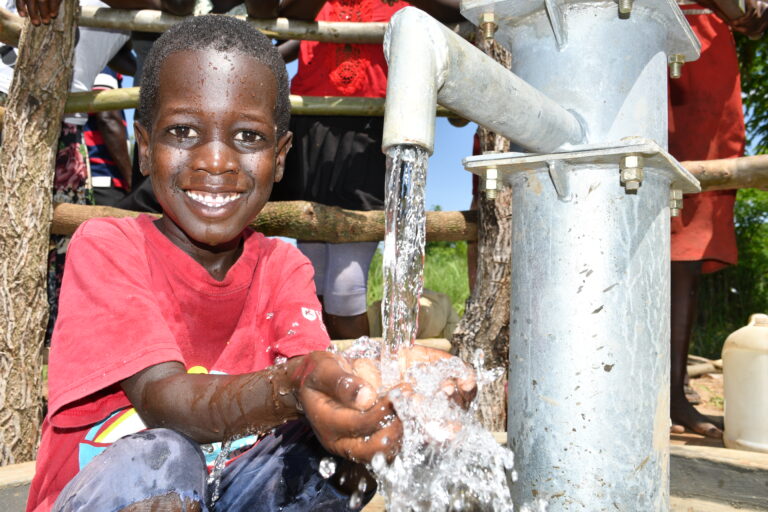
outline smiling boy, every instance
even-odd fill
[[[70,245],[49,369],[50,401],[27,510],[206,510],[213,489],[206,482],[206,465],[212,464],[221,441],[233,439],[234,458],[224,471],[216,504],[217,510],[347,510],[350,491],[358,490],[363,467],[347,460],[369,461],[376,452],[394,455],[401,429],[390,402],[355,374],[355,364],[325,350],[329,343],[314,290],[311,265],[293,246],[267,238],[247,227],[267,201],[273,183],[280,179],[290,142],[287,78],[283,63],[268,39],[242,21],[211,15],[179,23],[160,38],[148,58],[135,128],[142,172],[150,176],[164,215],[161,219],[94,219],[80,226]],[[317,473],[320,459],[335,456],[339,469],[328,481]],[[463,381],[454,383],[461,400],[471,398],[475,384]],[[412,359],[445,357],[420,351]],[[374,487],[367,479],[364,494],[369,498]]]

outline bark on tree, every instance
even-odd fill
[[[52,192],[55,147],[60,131],[60,122],[70,81],[75,34],[76,0],[64,0],[59,15],[50,25],[35,27],[25,22],[20,41],[20,50],[8,103],[0,159],[0,209],[4,216],[0,229],[0,275],[2,279],[0,286],[0,465],[34,460],[42,411],[41,388],[43,342],[48,310],[45,286],[50,223],[52,215]]]
[[[505,431],[507,411],[505,393],[508,367],[509,315],[511,248],[511,188],[502,185],[495,199],[488,199],[484,193],[480,197],[477,254],[477,277],[463,317],[454,334],[452,341],[462,359],[472,361],[477,350],[483,350],[485,368],[503,368],[503,378],[485,388],[478,398],[478,409],[479,419],[486,428],[492,431]],[[509,151],[509,141],[481,127],[478,131],[481,150],[485,152],[498,152]],[[511,68],[511,54],[498,44],[482,42],[480,48],[507,68]],[[478,34],[478,40],[483,40],[482,35]]]

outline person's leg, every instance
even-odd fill
[[[337,465],[344,464],[343,460],[331,456],[321,445],[306,422],[299,420],[285,424],[263,439],[259,443],[230,464],[223,472],[220,488],[220,498],[214,505],[216,510],[231,512],[264,512],[345,511],[356,510],[371,498],[375,491],[375,483],[367,480],[366,490],[358,507],[350,507],[350,496],[338,490],[332,482],[333,478],[326,479],[320,473],[319,467],[322,460],[327,459],[334,461]],[[351,482],[357,489],[358,482]]]
[[[378,244],[377,242],[358,242],[356,243],[328,244],[329,249],[327,266],[326,289],[324,295],[324,317],[331,339],[352,339],[370,335],[367,312],[367,282],[370,265]]]
[[[709,437],[722,438],[722,431],[695,409],[686,397],[684,392],[688,353],[692,328],[696,313],[698,285],[701,274],[701,261],[673,261],[671,265],[671,344],[670,413],[674,432],[681,432],[685,428]]]
[[[155,510],[172,511],[208,511],[205,506],[206,478],[205,460],[198,444],[181,434],[169,429],[152,429],[127,436],[117,441],[85,466],[62,491],[52,509],[55,512],[117,511],[124,510],[131,512]]]
[[[328,257],[328,244],[321,242],[309,242],[297,241],[297,248],[309,259],[313,266],[314,270],[314,279],[317,297],[322,301],[326,284],[326,273]]]

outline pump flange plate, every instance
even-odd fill
[[[655,142],[644,138],[632,137],[615,143],[607,144],[593,144],[572,147],[570,151],[544,154],[535,154],[514,152],[479,155],[465,158],[462,162],[465,169],[484,178],[488,169],[496,169],[503,177],[522,172],[550,171],[553,162],[562,164],[562,168],[589,166],[619,168],[623,157],[631,155],[641,155],[644,160],[643,168],[652,169],[667,174],[671,179],[671,188],[682,190],[685,193],[701,192],[699,181],[670,154]]]
[[[700,43],[675,0],[642,0],[634,3],[632,14],[625,20],[619,21],[631,23],[628,19],[644,14],[668,26],[666,42],[662,45],[666,55],[682,55],[687,63],[699,59],[701,47]],[[508,48],[507,36],[518,24],[527,23],[526,19],[539,11],[545,12],[548,17],[556,14],[548,12],[547,0],[461,0],[460,13],[474,25],[479,25],[481,16],[486,13],[494,13],[497,18],[498,30],[495,37],[501,44]],[[560,24],[564,33],[567,32],[567,11],[573,8],[601,8],[616,9],[616,19],[619,20],[617,4],[615,0],[556,0],[557,14],[565,17]]]

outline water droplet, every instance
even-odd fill
[[[359,493],[355,492],[350,496],[349,503],[350,508],[351,508],[355,509],[360,507],[362,503],[362,499]]]
[[[373,468],[374,472],[379,473],[385,469],[386,465],[386,459],[383,453],[379,452],[374,455],[371,461],[371,467]]]
[[[274,313],[272,312],[270,312],[266,314],[266,319],[268,320],[273,318],[274,317]]]
[[[293,322],[292,325],[292,327],[298,327],[299,325],[299,323],[297,322]]]
[[[290,335],[294,335],[296,332],[295,331],[291,329],[292,330],[288,330],[287,334]]]
[[[322,477],[326,479],[332,476],[336,471],[337,467],[337,463],[332,457],[326,457],[320,460],[319,467],[319,472]]]
[[[364,478],[360,480],[357,488],[360,493],[365,493],[367,489],[368,485],[366,480]]]

